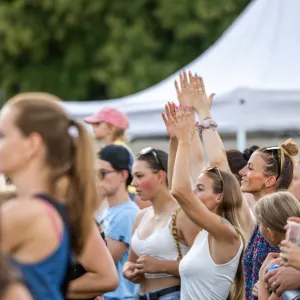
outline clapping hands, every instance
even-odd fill
[[[188,72],[188,76],[185,71],[179,74],[179,84],[175,79],[175,87],[178,99],[180,103],[183,107],[187,106],[191,109],[197,111],[202,120],[203,115],[203,119],[209,116],[209,112],[212,104],[214,94],[212,94],[208,97],[206,94],[205,87],[202,77],[201,77],[196,74],[193,76],[191,72]]]
[[[195,133],[196,129],[194,122],[190,118],[191,113],[188,107],[183,107],[181,104],[179,108],[173,103],[168,103],[165,108],[165,113],[162,113],[162,116],[167,128],[169,135],[171,134],[176,136],[179,142],[185,142],[190,143]]]

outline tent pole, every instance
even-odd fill
[[[238,123],[236,136],[237,140],[237,149],[242,152],[243,152],[246,147],[246,142],[247,138],[246,133],[245,122],[244,117],[245,119],[244,109],[245,105],[245,101],[244,99],[240,99],[239,102],[239,121]]]

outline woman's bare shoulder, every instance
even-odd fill
[[[10,300],[14,299],[23,300],[31,300],[33,299],[30,295],[26,288],[21,284],[19,283],[14,283],[16,284],[11,284],[7,289],[4,295],[3,300]]]

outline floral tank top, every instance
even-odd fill
[[[245,251],[243,259],[243,269],[245,282],[245,286],[246,300],[258,300],[258,298],[252,295],[252,291],[253,287],[256,283],[258,281],[260,269],[266,258],[269,253],[274,252],[280,253],[279,247],[274,247],[269,244],[264,238],[261,234],[257,225],[256,224],[254,231]]]

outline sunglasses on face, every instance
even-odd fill
[[[277,180],[280,176],[281,170],[281,148],[277,146],[273,146],[275,147],[267,147],[266,150],[267,152],[271,152],[273,156],[273,157],[278,164],[278,173]]]
[[[97,171],[97,175],[99,179],[104,180],[105,176],[111,173],[115,173],[116,171],[114,170],[100,169]]]
[[[141,155],[151,154],[154,159],[156,163],[162,170],[166,172],[166,171],[159,159],[159,158],[156,152],[153,148],[149,147],[145,148],[139,152],[138,156]]]

